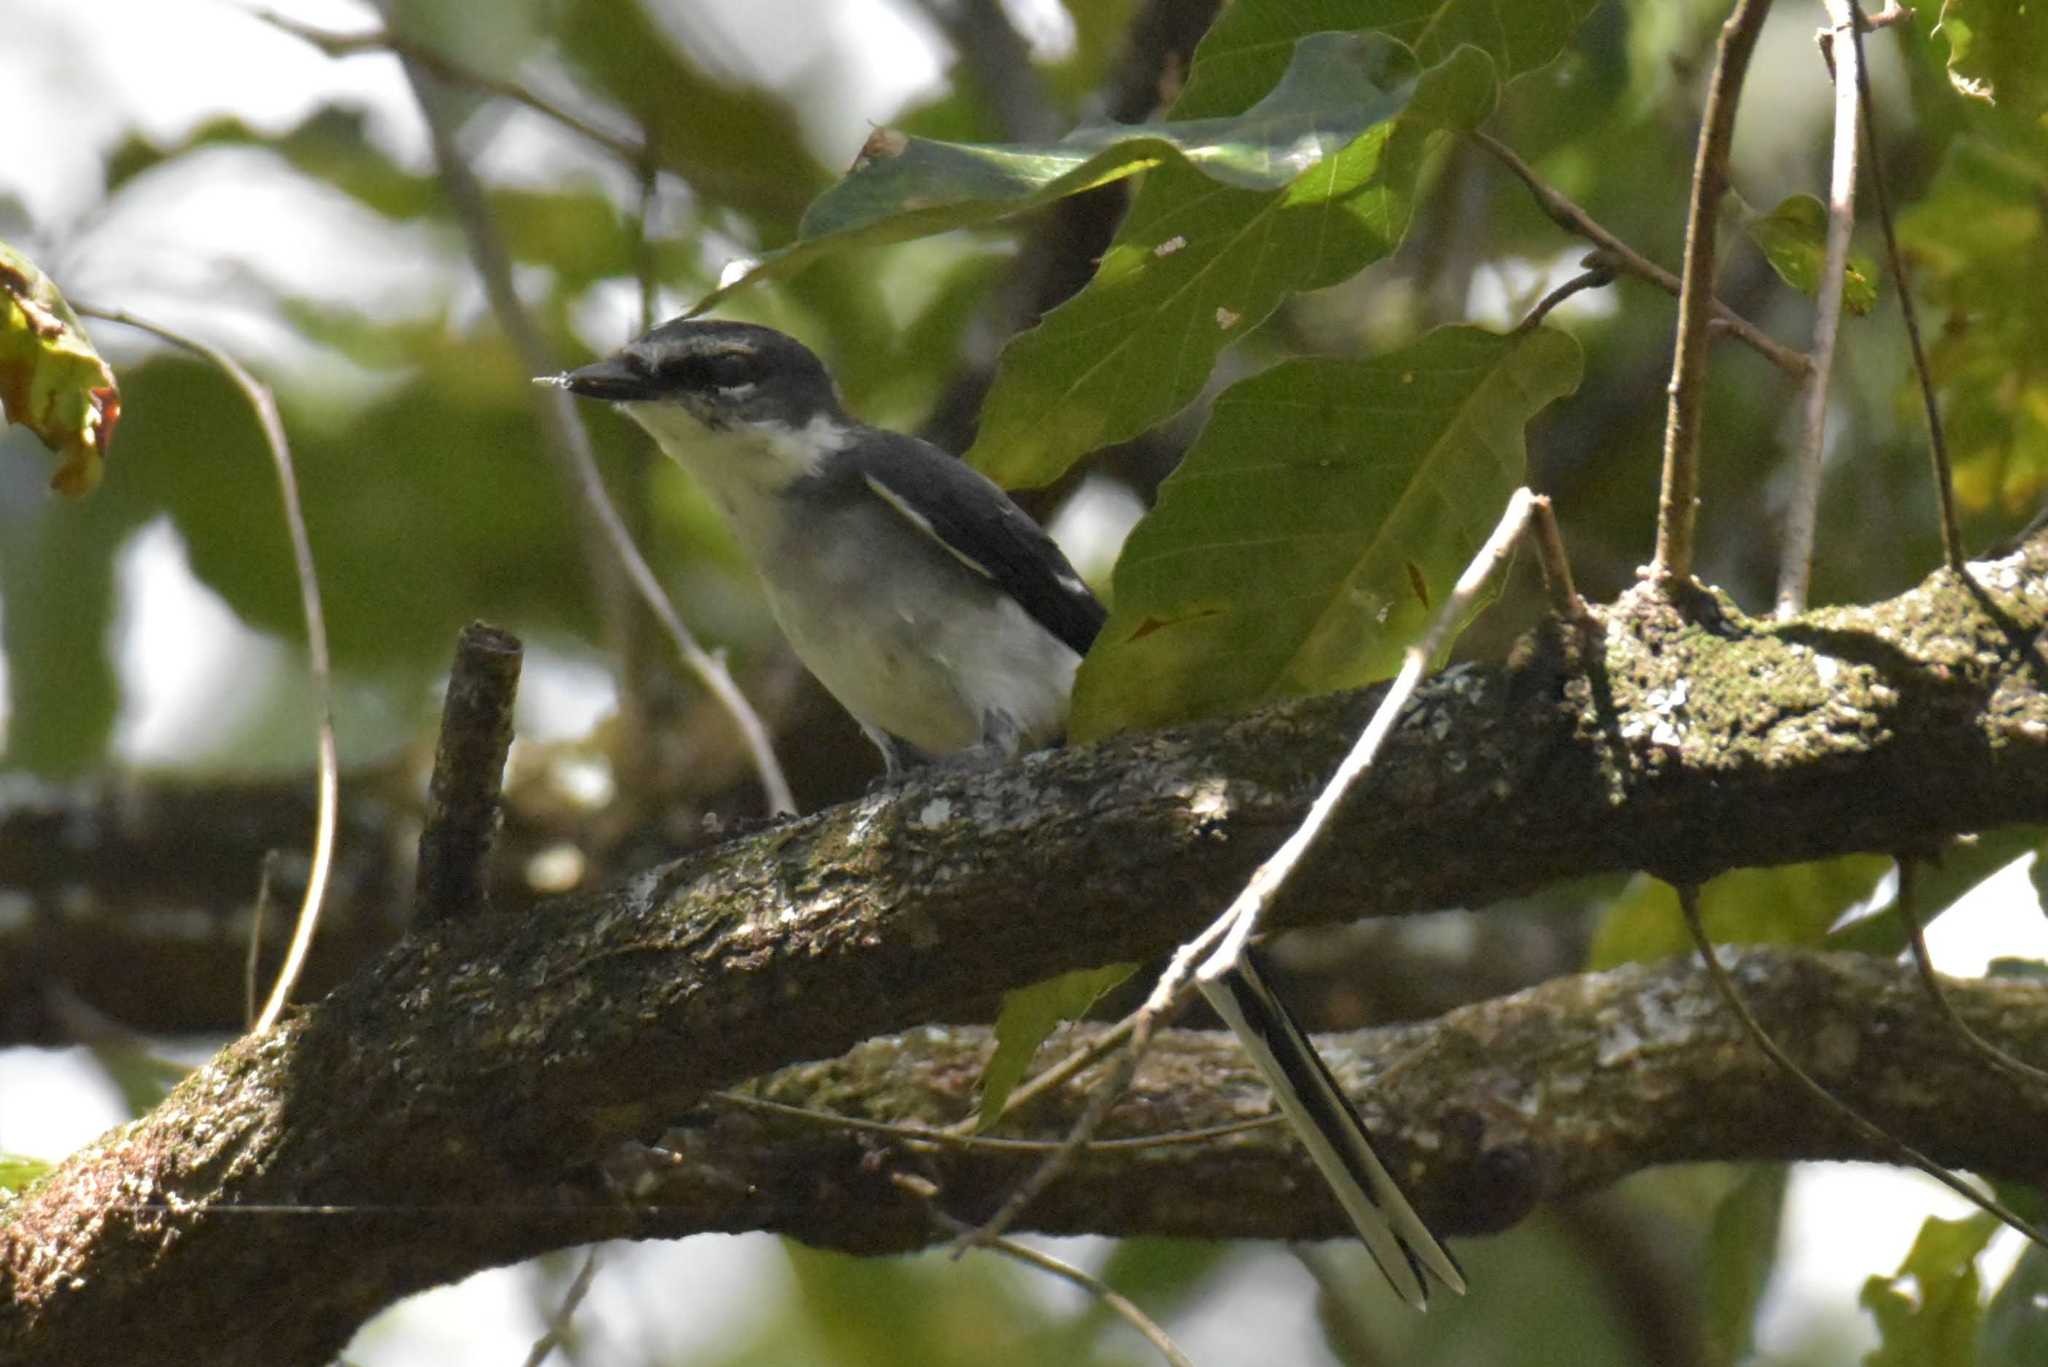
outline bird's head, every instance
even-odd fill
[[[579,397],[613,402],[658,437],[681,414],[714,433],[763,426],[796,431],[822,417],[835,423],[844,421],[830,377],[818,357],[794,339],[767,327],[733,321],[678,319],[659,326],[605,358],[553,379]]]

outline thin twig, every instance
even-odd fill
[[[244,991],[244,1029],[252,1029],[258,1016],[257,984],[261,942],[273,900],[273,888],[280,860],[279,850],[273,848],[265,851],[261,862],[257,895],[252,908],[250,929],[244,961],[243,985]]]
[[[1654,285],[1676,298],[1682,285],[1677,276],[1642,255],[1591,217],[1583,208],[1544,181],[1509,147],[1480,130],[1466,135],[1495,158],[1524,183],[1543,212],[1562,229],[1595,243],[1604,263],[1623,273]],[[1714,299],[1715,320],[1790,376],[1803,377],[1811,364],[1801,352],[1781,345],[1718,299]]]
[[[1966,573],[1962,539],[1954,496],[1952,469],[1930,367],[1925,352],[1910,283],[1896,237],[1887,183],[1877,151],[1877,132],[1867,64],[1863,57],[1863,34],[1860,26],[1854,33],[1863,121],[1870,146],[1871,185],[1890,270],[1897,291],[1928,426],[1931,458],[1939,508],[1945,564],[1958,575]],[[1911,11],[1892,5],[1870,22],[1889,25],[1911,18]]]
[[[1689,580],[1692,570],[1697,504],[1699,442],[1706,383],[1708,338],[1714,287],[1718,209],[1727,186],[1729,153],[1741,87],[1771,0],[1738,0],[1734,14],[1723,24],[1716,63],[1709,88],[1693,176],[1679,304],[1676,346],[1669,395],[1653,580],[1665,586]]]
[[[1563,283],[1544,297],[1515,328],[1516,333],[1532,331],[1539,326],[1552,310],[1571,296],[1588,289],[1603,287],[1614,282],[1617,270],[1596,252],[1587,258],[1591,264],[1582,273]]]
[[[566,1339],[573,1314],[586,1296],[593,1281],[598,1261],[598,1245],[591,1245],[586,1250],[582,1265],[566,1292],[558,1309],[549,1321],[547,1331],[533,1344],[523,1367],[540,1367],[550,1353]]]
[[[1172,1367],[1193,1367],[1192,1361],[1176,1346],[1162,1328],[1130,1300],[1093,1275],[1054,1256],[1004,1237],[991,1237],[980,1246],[1069,1281],[1100,1300],[1105,1307],[1143,1335]],[[898,1172],[890,1177],[898,1188],[923,1201],[933,1222],[960,1240],[973,1234],[972,1228],[939,1208],[936,1202],[937,1188],[928,1179]]]
[[[1493,531],[1473,557],[1437,611],[1427,630],[1406,648],[1400,670],[1359,737],[1293,833],[1256,871],[1215,924],[1226,929],[1215,949],[1197,971],[1197,979],[1212,980],[1235,968],[1265,911],[1318,840],[1351,788],[1368,769],[1430,665],[1468,614],[1481,589],[1516,547],[1533,513],[1535,497],[1527,488],[1516,489]]]
[[[1755,1044],[1810,1095],[1878,1149],[1890,1152],[1907,1164],[1922,1171],[2042,1247],[2048,1249],[2048,1234],[2025,1220],[1996,1197],[1979,1192],[1965,1180],[1880,1127],[1833,1094],[1787,1054],[1750,1011],[1730,973],[1721,962],[1702,922],[1698,884],[1683,883],[1675,885],[1682,914],[1715,989]]]
[[[317,793],[316,826],[310,874],[286,957],[253,1029],[259,1033],[268,1029],[279,1017],[302,971],[312,941],[332,869],[338,814],[338,765],[332,719],[332,672],[319,585],[288,442],[272,393],[233,357],[199,340],[123,311],[73,304],[77,312],[143,330],[202,359],[230,378],[255,415],[276,473],[308,637],[308,668],[317,740]]]
[[[771,812],[794,813],[796,804],[764,726],[719,659],[703,649],[682,622],[635,544],[606,492],[585,431],[565,391],[551,385],[533,387],[549,452],[564,466],[632,584],[676,646],[685,666],[732,718],[748,750]],[[514,288],[510,261],[479,181],[456,145],[450,126],[416,64],[405,57],[405,69],[428,128],[444,185],[464,230],[494,313],[530,372],[540,375],[558,368]]]
[[[1841,39],[1854,33],[1861,11],[1855,0],[1824,0],[1831,25],[1822,38],[1830,57],[1835,89],[1832,164],[1824,258],[1816,291],[1812,370],[1805,382],[1802,436],[1795,458],[1793,491],[1785,522],[1776,599],[1777,617],[1787,620],[1803,611],[1807,604],[1822,483],[1829,381],[1839,330],[1850,239],[1853,229],[1859,131],[1860,43]]]
[[[460,631],[451,668],[429,791],[428,813],[418,843],[414,924],[423,926],[454,918],[479,917],[487,907],[489,855],[500,827],[502,775],[510,745],[523,650],[517,636],[480,622],[471,622]]]
[[[993,1152],[1044,1153],[1057,1151],[1064,1141],[1030,1140],[962,1133],[953,1127],[934,1128],[870,1120],[786,1104],[730,1091],[709,1092],[712,1099],[740,1108],[837,1129],[877,1134],[914,1144],[925,1143],[947,1148]],[[1083,1146],[1090,1152],[1147,1150],[1200,1143],[1274,1125],[1284,1117],[1270,1115],[1190,1130],[1112,1139],[1092,1140]]]
[[[429,46],[416,43],[386,28],[355,34],[338,33],[318,28],[270,10],[254,9],[246,12],[256,19],[315,46],[331,59],[369,52],[389,53],[428,71],[439,79],[512,101],[558,123],[602,147],[627,164],[639,164],[648,158],[648,146],[604,129],[514,82],[498,79],[467,65]]]
[[[1532,500],[1530,538],[1535,547],[1553,613],[1562,620],[1576,624],[1589,620],[1588,608],[1576,590],[1561,533],[1550,498],[1546,495],[1535,495]]]
[[[1903,855],[1898,859],[1899,881],[1896,906],[1909,931],[1911,951],[1922,984],[1948,1024],[1969,1044],[2002,1070],[2034,1085],[2048,1084],[2048,1071],[2021,1060],[1982,1036],[1957,1013],[1933,967],[1918,906],[1917,890],[1918,860]]]

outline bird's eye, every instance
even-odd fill
[[[680,386],[696,390],[728,389],[750,384],[756,379],[753,357],[743,352],[726,351],[709,353],[695,353],[679,357],[663,368],[665,378]]]

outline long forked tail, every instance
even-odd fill
[[[1426,1308],[1428,1288],[1425,1272],[1461,1295],[1467,1288],[1460,1267],[1423,1223],[1373,1149],[1361,1121],[1308,1038],[1266,982],[1249,947],[1237,965],[1219,977],[1198,979],[1207,1000],[1229,1025],[1268,1082],[1281,1109],[1357,1229],[1378,1266],[1401,1297],[1417,1309]]]

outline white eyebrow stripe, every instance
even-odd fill
[[[937,533],[930,520],[914,508],[872,474],[864,474],[863,479],[868,488],[899,514],[973,572],[993,582],[996,577],[990,570]]]

